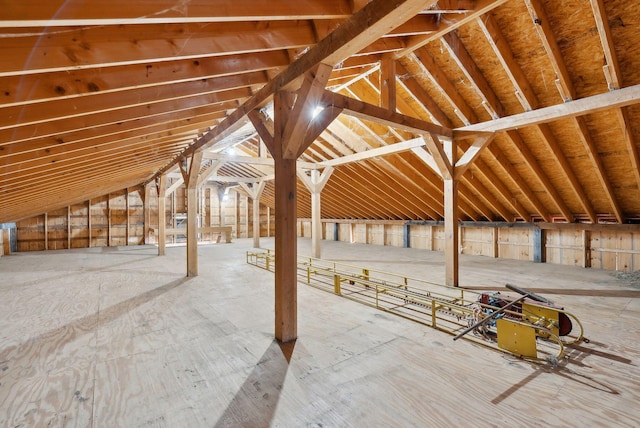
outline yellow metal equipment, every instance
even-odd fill
[[[454,340],[461,337],[526,359],[556,361],[564,356],[564,346],[583,340],[583,327],[576,317],[541,297],[513,286],[507,286],[523,295],[517,298],[499,293],[480,293],[458,287],[450,287],[400,275],[320,259],[299,257],[298,262],[298,277],[300,282],[421,323],[456,336]],[[276,268],[274,253],[268,250],[264,252],[247,252],[247,263],[272,271]],[[572,325],[577,326],[578,334],[570,335]]]

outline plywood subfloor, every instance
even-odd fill
[[[295,345],[282,348],[273,340],[273,274],[245,264],[245,253],[253,241],[238,240],[231,244],[199,247],[200,277],[185,279],[185,247],[168,248],[166,257],[157,257],[155,247],[100,248],[11,255],[0,259],[0,426],[159,427],[188,427],[483,426],[563,427],[572,426],[640,426],[640,285],[603,271],[462,255],[461,284],[466,286],[495,288],[509,282],[541,292],[581,317],[591,342],[568,350],[569,358],[557,368],[529,363],[465,341],[452,342],[452,336],[304,285],[299,286],[299,338]],[[441,253],[323,241],[323,257],[434,280],[445,277]],[[310,254],[310,240],[300,239],[299,253]],[[264,246],[273,248],[273,240],[262,239]]]

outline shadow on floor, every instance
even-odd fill
[[[116,319],[142,305],[176,288],[192,278],[183,277],[156,288],[150,290],[103,309],[99,309],[98,312],[76,319],[64,325],[31,338],[25,343],[0,350],[0,361],[16,363],[23,358],[35,355],[44,359],[52,353],[85,334],[91,333],[102,326]]]
[[[274,340],[259,360],[256,365],[224,412],[215,425],[216,428],[245,426],[250,427],[269,427],[276,409],[295,345],[295,341],[283,343]]]

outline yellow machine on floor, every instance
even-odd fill
[[[554,364],[564,356],[564,347],[584,340],[582,324],[575,316],[541,296],[507,283],[507,288],[519,294],[515,296],[499,292],[477,292],[459,287],[450,287],[400,275],[315,258],[299,257],[298,262],[298,277],[301,282],[415,321],[454,335],[454,340],[463,338],[524,358],[534,360],[546,360]],[[247,252],[247,263],[272,271],[275,269],[275,256],[271,250],[261,252]],[[571,335],[575,324],[579,333]]]

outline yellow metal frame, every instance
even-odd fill
[[[298,261],[299,280],[309,285],[376,308],[423,324],[450,334],[455,335],[467,328],[486,313],[500,308],[479,303],[480,293],[458,287],[451,287],[397,274],[309,257],[300,257]],[[499,350],[539,361],[538,353],[554,353],[557,359],[564,355],[564,345],[578,342],[584,338],[582,324],[571,313],[546,306],[522,302],[522,314],[508,310],[503,313],[510,318],[508,323],[498,322],[504,328],[497,327],[498,334],[503,336],[502,340],[488,342],[484,336],[466,335],[465,339]],[[273,251],[247,252],[247,263],[272,271],[275,267],[275,257]],[[561,340],[558,335],[558,321],[560,312],[567,314],[579,330],[578,336],[570,336],[568,341]],[[537,338],[544,339],[545,349],[541,351],[537,344]],[[509,335],[517,337],[508,340]],[[531,337],[533,331],[533,345]]]

